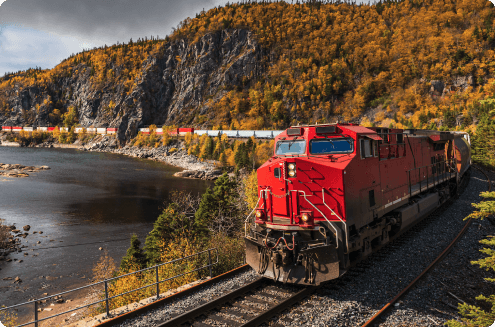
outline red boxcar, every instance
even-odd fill
[[[194,133],[194,128],[178,128],[177,131],[178,134],[182,136],[184,136],[188,133]]]
[[[402,231],[427,215],[448,199],[459,180],[469,166],[470,158],[470,147],[462,136],[447,132],[377,128],[369,128],[349,124],[302,126],[291,127],[275,138],[274,156],[257,170],[259,199],[253,220],[247,220],[245,241],[247,262],[262,275],[292,283],[317,284],[341,276],[354,260],[358,260],[370,254],[373,248],[387,242],[390,237]]]

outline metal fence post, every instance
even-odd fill
[[[35,308],[34,317],[34,326],[37,327],[38,327],[38,302],[37,299],[34,303],[34,310]]]
[[[105,291],[106,308],[106,313],[107,317],[111,316],[109,314],[109,307],[108,290],[108,284],[106,280],[104,281]]]
[[[159,277],[158,266],[156,266],[156,298],[159,299],[160,290],[159,287]]]
[[[208,254],[209,270],[210,278],[212,278],[212,268],[211,264],[212,266],[211,255],[211,250],[208,250]]]

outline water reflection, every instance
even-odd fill
[[[179,169],[157,162],[104,153],[83,152],[71,149],[41,149],[0,147],[0,163],[31,165],[49,165],[51,170],[30,173],[30,177],[19,179],[5,178],[0,180],[0,218],[19,227],[31,225],[30,235],[22,241],[28,255],[21,253],[10,256],[24,262],[0,262],[0,276],[21,276],[23,292],[16,291],[16,287],[0,279],[0,296],[4,305],[13,304],[44,293],[88,282],[80,275],[90,275],[90,269],[101,253],[98,248],[104,246],[118,263],[128,247],[131,233],[136,233],[143,243],[146,235],[152,228],[153,223],[160,212],[164,200],[172,190],[182,190],[201,194],[211,182],[178,178],[171,176]],[[62,280],[48,282],[39,276],[65,276]],[[81,243],[94,243],[93,245],[57,247]],[[41,289],[41,282],[50,287]],[[42,235],[31,232],[42,230]],[[41,247],[51,247],[51,249],[37,249]]]

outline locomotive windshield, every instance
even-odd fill
[[[306,146],[306,140],[302,139],[304,140],[290,141],[281,141],[277,142],[276,149],[276,155],[282,155],[301,154],[305,154]]]
[[[347,153],[351,153],[355,150],[353,148],[354,144],[353,139],[349,138],[336,138],[332,139],[317,139],[311,140],[310,145],[310,154],[330,154]]]

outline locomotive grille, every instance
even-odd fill
[[[336,127],[334,126],[326,126],[324,127],[316,127],[316,133],[318,134],[322,134],[335,133],[336,131]]]
[[[302,129],[300,128],[289,128],[291,129],[287,129],[287,135],[290,136],[297,136],[302,135]]]

